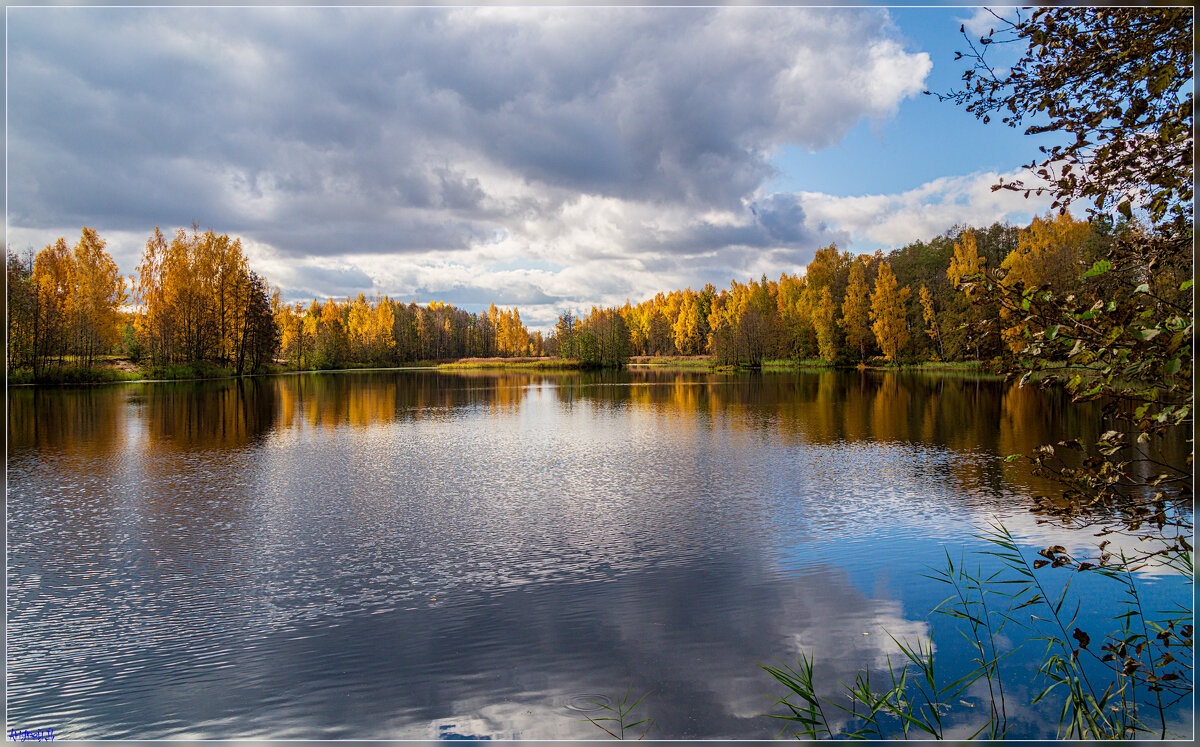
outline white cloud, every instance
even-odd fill
[[[992,185],[1018,177],[1029,179],[1028,173],[1023,170],[1002,174],[988,172],[939,178],[902,193],[843,197],[814,192],[799,192],[799,197],[810,220],[823,221],[847,233],[855,240],[895,248],[917,240],[927,240],[958,224],[985,226],[998,221],[1026,221],[1049,208],[1051,199],[1007,190],[992,190]]]
[[[963,25],[965,32],[975,38],[986,36],[990,30],[999,28],[1002,24],[997,18],[996,10],[978,6],[970,16],[956,19]]]

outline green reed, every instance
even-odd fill
[[[630,703],[632,689],[629,688],[624,696],[617,696],[614,706],[594,700],[589,702],[614,715],[605,717],[588,717],[584,719],[616,739],[625,739],[626,730],[632,731],[645,724],[645,727],[636,738],[641,740],[655,724],[654,718],[642,718],[636,721],[627,722],[633,711],[645,698],[649,693],[643,695],[635,701]]]
[[[965,715],[959,705],[983,716],[970,738],[1003,739],[1010,729],[1011,687],[1006,691],[1004,662],[1025,647],[1038,647],[1037,688],[1028,705],[1058,703],[1057,736],[1064,739],[1125,739],[1148,735],[1166,739],[1168,709],[1192,694],[1193,611],[1183,606],[1161,611],[1148,610],[1143,603],[1133,562],[1105,554],[1098,564],[1071,557],[1060,545],[1039,551],[1037,560],[1026,556],[1007,529],[997,524],[980,536],[992,547],[981,554],[1001,560],[1000,569],[987,575],[947,556],[945,567],[926,576],[950,587],[952,593],[933,612],[956,620],[972,652],[970,672],[948,682],[938,675],[931,637],[911,643],[891,637],[901,653],[895,662],[889,654],[881,688],[868,670],[859,671],[851,685],[841,681],[842,699],[818,696],[812,655],[802,654],[796,665],[762,666],[787,692],[773,700],[785,713],[768,715],[786,722],[783,731],[799,738],[945,738],[948,717]],[[1113,628],[1097,640],[1078,626],[1081,600],[1071,594],[1072,579],[1076,573],[1097,574],[1117,586],[1116,606],[1110,618]],[[1071,574],[1059,590],[1049,589],[1043,567],[1066,567]],[[1168,559],[1174,569],[1192,579],[1192,556],[1187,550]],[[987,690],[982,710],[963,699],[971,688]],[[1001,652],[1006,629],[1021,641],[1013,649]],[[843,716],[847,728],[832,726],[829,713]]]

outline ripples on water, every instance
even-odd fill
[[[886,637],[928,634],[927,613],[942,593],[918,575],[945,553],[975,547],[975,527],[995,514],[1039,547],[1045,532],[1024,511],[1034,479],[998,459],[1054,438],[1039,408],[1063,408],[1057,427],[1084,433],[1100,428],[1098,416],[994,383],[827,374],[742,377],[633,373],[599,376],[461,375],[416,372],[279,377],[235,382],[10,392],[8,471],[8,703],[10,728],[52,727],[65,738],[249,737],[338,738],[489,736],[536,738],[603,736],[582,718],[631,689],[663,737],[773,737],[775,725],[762,717],[771,685],[755,665],[818,650],[818,673],[833,683],[897,650]]]

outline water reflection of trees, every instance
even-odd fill
[[[512,371],[466,371],[462,372],[384,372],[281,377],[272,380],[280,427],[359,427],[395,421],[444,418],[463,408],[499,413],[515,413],[533,392],[549,391],[561,406],[585,405],[596,410],[632,409],[671,417],[675,424],[701,427],[718,421],[731,433],[764,438],[787,444],[831,444],[861,441],[937,444],[958,451],[1000,455],[1028,452],[1043,443],[1067,437],[1099,433],[1105,426],[1098,407],[1072,405],[1066,395],[999,381],[932,374],[828,371],[816,373],[734,375],[657,371],[539,373]],[[963,460],[963,479],[996,478],[1002,468],[996,460]]]
[[[559,389],[559,400],[570,402],[583,398],[597,407],[627,406],[664,416],[674,422],[719,423],[730,436],[746,435],[790,445],[869,441],[931,445],[992,458],[964,458],[956,469],[956,475],[965,485],[996,484],[1004,475],[1023,484],[1037,483],[1026,464],[1004,465],[996,456],[1030,452],[1039,445],[1068,437],[1096,435],[1106,427],[1099,406],[1072,404],[1063,392],[1047,392],[1011,382],[911,372],[831,371],[813,373],[726,375],[649,371],[629,373],[624,381],[593,381],[571,386],[566,383]]]
[[[1030,448],[1056,438],[1096,431],[1102,424],[1099,408],[1072,405],[1062,396],[1001,381],[895,373],[829,371],[797,374],[722,375],[656,372],[630,374],[623,380],[567,380],[557,389],[560,401],[590,400],[597,406],[627,405],[677,416],[705,412],[727,418],[734,427],[756,429],[788,442],[829,444],[841,441],[928,442],[964,449],[986,449],[1007,454]]]
[[[138,391],[130,400],[141,412],[147,436],[156,448],[172,449],[214,448],[219,449],[233,449],[260,443],[274,427],[278,413],[278,396],[276,382],[265,377],[209,382],[193,382],[152,385]]]
[[[366,426],[401,419],[440,418],[463,408],[500,413],[515,413],[533,392],[548,391],[559,404],[609,410],[627,408],[685,419],[720,419],[730,430],[754,432],[782,443],[832,444],[842,441],[934,443],[961,450],[980,450],[1001,455],[1033,451],[1036,446],[1066,437],[1095,435],[1105,426],[1099,407],[1072,405],[1064,394],[997,381],[911,373],[847,372],[735,375],[663,371],[547,373],[503,371],[431,372],[321,374],[152,385],[137,388],[13,389],[8,396],[9,449],[36,446],[105,448],[123,438],[126,401],[142,416],[148,437],[166,447],[234,448],[261,442],[272,430],[301,426]]]
[[[413,372],[314,374],[283,377],[277,380],[281,427],[308,426],[322,428],[345,426],[361,427],[401,420],[443,419],[460,408],[480,408],[496,412],[513,412],[521,406],[532,384],[544,382],[547,377],[535,374],[508,373],[417,371]]]
[[[126,395],[125,390],[109,387],[41,388],[35,387],[9,388],[7,395],[8,453],[31,447],[58,449],[79,453],[104,452],[123,440],[125,431],[125,415],[122,408]]]

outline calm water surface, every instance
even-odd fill
[[[779,689],[758,667],[814,650],[826,690],[898,652],[890,637],[932,636],[948,667],[968,656],[948,621],[929,612],[948,591],[920,575],[946,558],[982,548],[977,529],[997,517],[1033,550],[1053,542],[1084,549],[1095,540],[1036,523],[1027,510],[1032,493],[1054,489],[1001,458],[1059,438],[1096,432],[1105,425],[1097,413],[1029,388],[951,377],[865,373],[721,375],[645,371],[551,375],[406,371],[299,375],[232,381],[9,391],[7,464],[7,727],[53,727],[57,738],[426,738],[430,737],[591,738],[604,735],[583,717],[607,715],[589,701],[650,693],[635,715],[654,717],[656,737],[773,737],[780,723],[764,717]],[[1181,579],[1151,573],[1143,586],[1155,601],[1191,600]],[[1034,715],[1015,715],[1017,736],[1052,736]],[[969,724],[980,702],[969,697],[949,720]]]

